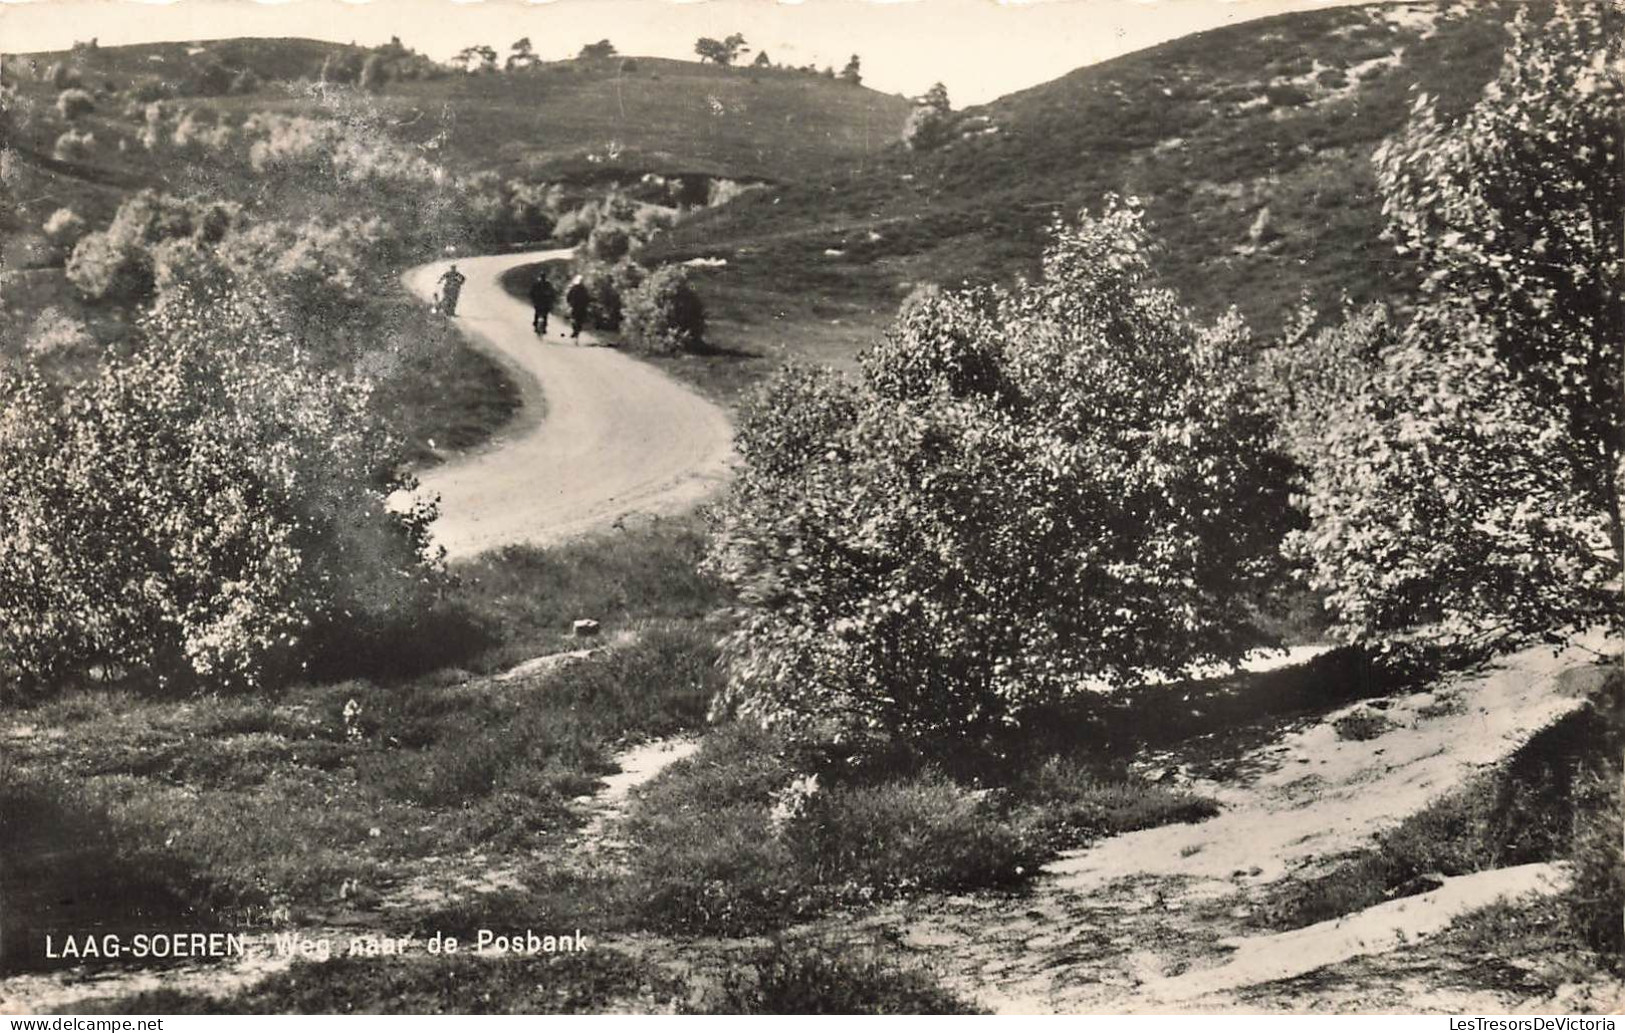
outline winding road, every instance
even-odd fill
[[[651,366],[614,350],[570,342],[563,320],[555,318],[544,341],[531,330],[531,307],[505,293],[499,279],[513,266],[570,257],[570,250],[548,250],[456,260],[466,277],[456,321],[474,344],[504,364],[519,385],[524,404],[517,419],[483,448],[422,474],[422,489],[439,496],[441,513],[434,535],[451,560],[514,544],[550,545],[604,529],[629,515],[670,515],[687,510],[714,492],[730,475],[734,456],[731,424],[720,408]],[[402,277],[410,290],[428,302],[448,261],[415,267]]]

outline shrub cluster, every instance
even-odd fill
[[[89,92],[78,88],[63,89],[58,95],[56,105],[59,114],[66,120],[73,121],[95,110],[95,100]]]
[[[58,390],[25,370],[0,379],[0,522],[10,530],[0,543],[0,661],[9,682],[48,687],[71,675],[124,676],[152,686],[201,685],[226,689],[266,685],[298,670],[308,641],[329,625],[382,609],[406,608],[435,582],[426,537],[433,506],[419,502],[401,511],[385,504],[391,492],[411,485],[393,474],[397,448],[380,429],[362,383],[320,370],[298,344],[265,317],[266,300],[251,293],[199,294],[184,291],[142,325],[142,342],[132,358],[109,358],[93,380]]]
[[[216,246],[241,219],[239,208],[224,202],[178,199],[146,189],[128,198],[120,207],[108,229],[86,235],[76,244],[66,264],[66,276],[87,299],[136,304],[150,299],[158,283],[160,270],[166,259],[173,261],[181,244],[193,249]]]
[[[743,415],[737,438],[745,469],[724,507],[710,565],[748,603],[738,632],[730,638],[730,705],[760,718],[788,723],[811,736],[902,744],[930,753],[961,753],[1040,705],[1093,689],[1141,684],[1152,674],[1237,658],[1258,642],[1244,600],[1275,571],[1278,543],[1288,517],[1286,464],[1271,447],[1272,422],[1244,374],[1248,335],[1233,317],[1208,328],[1193,325],[1171,295],[1150,285],[1147,238],[1136,211],[1115,206],[1104,217],[1055,228],[1041,279],[1016,290],[926,294],[901,315],[884,342],[866,354],[856,382],[827,373],[792,372],[770,383]]]
[[[93,156],[95,148],[95,135],[87,131],[82,132],[70,129],[61,133],[53,144],[52,157],[59,161],[84,161]]]
[[[70,249],[83,237],[87,229],[86,221],[70,208],[59,208],[52,213],[43,225],[43,229],[47,237],[54,243],[63,248]]]
[[[637,346],[652,351],[671,353],[695,352],[703,345],[706,324],[704,306],[689,280],[687,270],[680,266],[661,266],[625,296],[623,326],[627,340]]]

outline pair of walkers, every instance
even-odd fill
[[[545,336],[549,317],[558,299],[556,288],[544,272],[537,276],[530,289],[529,295],[533,305],[533,328],[537,334]],[[591,298],[590,292],[585,285],[582,276],[575,276],[566,291],[564,298],[569,314],[572,339],[579,339],[581,330],[587,319]]]

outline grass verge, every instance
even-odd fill
[[[134,694],[86,688],[4,715],[7,746],[0,770],[0,798],[8,834],[0,844],[0,889],[7,903],[4,971],[41,967],[43,935],[151,926],[156,919],[183,919],[187,927],[263,925],[274,910],[295,915],[371,907],[399,879],[406,861],[480,847],[545,853],[581,820],[570,800],[593,789],[620,745],[700,726],[717,684],[715,633],[700,617],[718,602],[713,586],[681,572],[697,540],[692,526],[663,524],[623,534],[612,548],[585,544],[551,552],[526,550],[469,564],[453,600],[494,645],[460,653],[468,664],[490,670],[567,641],[569,618],[589,614],[604,619],[606,632],[627,631],[616,647],[575,663],[511,681],[479,678],[445,665],[420,673],[294,687],[278,698],[143,699]]]
[[[712,733],[697,756],[670,769],[638,799],[628,819],[633,850],[626,894],[642,922],[657,930],[681,933],[741,934],[786,926],[834,908],[857,907],[918,893],[1018,887],[1057,851],[1103,836],[1172,821],[1195,820],[1215,812],[1211,802],[1138,781],[1120,770],[1053,758],[1011,775],[1000,789],[972,789],[932,769],[808,777],[809,763],[769,732],[735,724]]]

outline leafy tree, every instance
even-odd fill
[[[523,37],[511,44],[510,53],[505,62],[505,69],[509,71],[528,68],[537,64],[538,60],[529,37]]]
[[[904,126],[902,138],[906,146],[915,151],[928,151],[943,145],[951,138],[954,120],[951,106],[945,86],[938,81],[917,102]]]
[[[1465,117],[1447,125],[1426,97],[1418,101],[1411,124],[1377,154],[1379,178],[1392,235],[1424,269],[1421,305],[1398,338],[1361,369],[1345,365],[1350,390],[1329,406],[1301,408],[1295,422],[1311,425],[1295,436],[1307,473],[1306,507],[1313,525],[1290,542],[1313,584],[1324,591],[1342,635],[1402,653],[1420,646],[1473,656],[1551,630],[1620,620],[1617,576],[1625,557],[1619,502],[1625,409],[1621,391],[1622,271],[1617,202],[1624,190],[1620,69],[1625,15],[1604,0],[1566,0],[1544,19],[1521,10],[1498,79]]]
[[[694,49],[702,61],[709,60],[720,66],[731,66],[747,43],[743,34],[734,33],[719,41],[709,37],[702,37],[697,40]]]
[[[496,51],[488,45],[481,44],[467,47],[459,51],[453,58],[453,64],[470,74],[482,72],[492,72],[496,70],[498,55]]]
[[[861,85],[862,77],[860,70],[860,60],[859,55],[853,54],[840,73],[840,78],[853,85]]]
[[[594,43],[584,45],[578,53],[578,59],[587,60],[597,60],[606,59],[616,56],[617,50],[613,43],[607,39],[603,39]]]
[[[640,285],[625,295],[623,327],[628,339],[645,349],[675,353],[698,351],[703,341],[706,325],[704,306],[691,284],[686,269],[681,266],[663,266],[656,270]]]
[[[926,107],[931,108],[943,115],[951,113],[952,109],[946,87],[941,82],[937,82],[919,99],[918,103]]]
[[[1271,449],[1272,420],[1241,372],[1249,335],[1233,316],[1211,327],[1194,326],[1173,295],[1150,286],[1149,244],[1137,212],[1115,205],[1099,218],[1054,228],[1039,280],[1015,289],[919,293],[851,382],[831,373],[796,372],[771,382],[744,414],[737,439],[745,467],[725,506],[707,563],[745,602],[742,624],[728,642],[730,682],[723,704],[805,735],[949,754],[988,739],[1047,703],[1094,688],[1129,687],[1200,664],[1235,660],[1258,642],[1243,600],[1277,568],[1277,548],[1289,513],[1285,462]]]
[[[435,580],[425,534],[434,509],[422,503],[399,513],[385,503],[391,491],[411,484],[389,474],[401,456],[377,425],[365,384],[318,370],[294,341],[265,319],[263,299],[241,295],[185,298],[144,322],[142,345],[131,358],[110,358],[94,379],[58,392],[30,374],[0,375],[0,522],[9,532],[0,538],[0,669],[25,685],[50,687],[64,676],[98,669],[157,685],[247,689],[296,673],[312,642],[351,615],[406,606]]]

